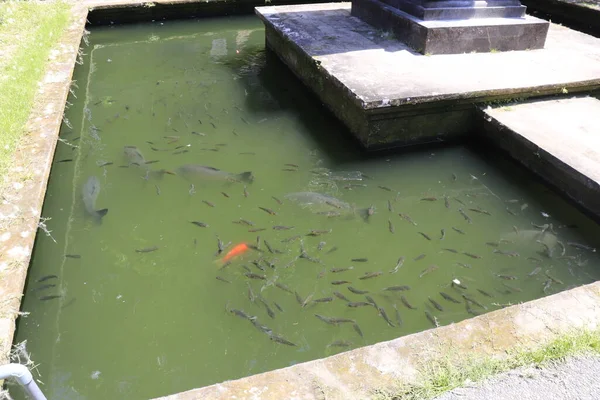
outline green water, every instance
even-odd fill
[[[264,33],[258,19],[249,17],[160,23],[93,29],[74,78],[78,82],[63,126],[43,212],[52,236],[38,235],[22,310],[31,314],[19,321],[17,341],[26,340],[49,399],[139,399],[155,397],[287,366],[431,328],[434,324],[447,325],[483,312],[552,294],[600,278],[598,253],[569,246],[570,241],[598,247],[599,227],[519,168],[482,148],[455,147],[392,155],[365,156],[345,131],[280,63],[264,52]],[[254,182],[190,180],[168,173],[187,163],[211,166],[235,174],[252,170]],[[101,224],[85,213],[81,190],[90,176],[96,176],[101,187],[94,209],[109,209]],[[355,289],[366,290],[395,326],[389,326],[373,306],[353,308],[332,294],[336,290],[353,302],[366,301],[364,296],[350,292],[345,285],[331,285],[335,280],[348,280]],[[297,204],[287,195],[297,192],[318,192],[336,198],[320,205]],[[225,309],[242,310],[295,346],[277,343],[250,322]],[[222,259],[237,243],[255,244],[260,235],[260,251],[250,250],[223,267]],[[123,146],[136,146],[150,164],[130,165]],[[352,323],[326,324],[314,315],[353,319],[365,337],[359,336]],[[259,300],[249,301],[248,286],[274,310],[273,319]],[[304,306],[276,284],[283,284],[299,294]],[[396,293],[382,288],[406,285],[411,289]],[[217,237],[231,246],[217,254]],[[462,293],[482,305],[466,306]],[[380,276],[361,280],[365,273],[382,271]],[[440,291],[459,301],[458,305],[441,297]],[[351,270],[334,274],[331,269],[353,266]],[[348,341],[349,347],[329,346],[336,341]],[[40,283],[35,281],[48,274],[59,276]],[[248,270],[267,279],[248,279]],[[391,274],[400,257],[405,257],[404,264]],[[312,230],[327,231],[319,236],[306,236]],[[333,302],[316,303],[312,300],[333,297]],[[58,286],[35,291],[47,282]],[[290,226],[291,230],[273,230],[276,225]],[[253,226],[240,225],[240,218],[253,222]],[[544,233],[533,225],[549,224]],[[198,227],[189,221],[201,221],[209,227]],[[262,271],[250,262],[261,259]],[[400,296],[416,308],[408,310]],[[438,311],[428,296],[444,308]],[[265,239],[277,253],[268,252]],[[550,246],[551,256],[538,240]],[[451,284],[455,278],[466,290]],[[156,246],[153,252],[135,252]],[[461,207],[473,223],[459,213]],[[273,216],[258,207],[272,209]],[[39,300],[54,294],[59,298]]]

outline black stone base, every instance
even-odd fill
[[[524,18],[480,19],[473,19],[446,21],[424,21],[408,14],[377,0],[353,0],[351,14],[377,28],[393,33],[397,39],[423,54],[455,54],[477,52],[524,50],[543,49],[549,26],[549,22],[528,16]],[[499,19],[506,23],[498,24]]]

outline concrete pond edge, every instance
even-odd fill
[[[522,304],[513,305],[467,320],[297,365],[236,380],[229,381],[160,398],[166,400],[253,398],[258,399],[355,399],[372,398],[383,391],[393,393],[403,385],[418,382],[420,365],[453,354],[465,357],[480,355],[503,357],[516,346],[536,348],[574,330],[597,330],[600,326],[600,281]],[[10,181],[2,183],[6,189],[1,197],[0,216],[9,228],[0,234],[0,356],[5,363],[11,347],[29,264],[42,212],[44,197],[79,48],[88,16],[88,7],[110,7],[115,10],[142,5],[150,2],[102,0],[86,1],[72,5],[72,18],[59,46],[51,52],[49,64],[36,96],[34,109],[27,124],[27,134],[15,152],[15,161],[10,170]],[[201,3],[188,0],[154,1],[166,5],[176,3]]]

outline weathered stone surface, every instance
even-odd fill
[[[259,7],[256,12],[265,23],[267,44],[309,88],[313,90],[333,113],[348,126],[365,148],[372,149],[444,141],[469,133],[474,127],[470,115],[474,103],[519,97],[524,98],[559,93],[565,88],[572,93],[600,88],[600,40],[556,25],[551,24],[545,49],[533,51],[477,54],[422,56],[400,42],[384,36],[371,26],[349,15],[349,3],[331,3],[327,4],[271,7]]]
[[[458,19],[464,15],[463,9],[449,9],[444,15],[455,13],[455,15],[443,20],[434,19],[424,20],[401,11],[378,0],[353,0],[351,14],[377,28],[391,32],[400,40],[422,54],[455,54],[477,52],[524,50],[540,49],[544,47],[549,25],[547,21],[528,16],[521,18],[490,18]],[[483,11],[495,10],[487,8]]]
[[[543,14],[541,18],[546,18],[556,23],[563,24],[570,27],[595,36],[600,37],[600,0],[522,0],[522,3],[527,6],[529,11]]]
[[[600,100],[593,97],[583,97],[566,99],[534,101],[510,106],[489,108],[482,110],[482,132],[489,140],[506,151],[517,160],[536,173],[567,196],[600,219]]]

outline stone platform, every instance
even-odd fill
[[[598,219],[600,215],[600,100],[593,97],[583,97],[552,100],[533,101],[515,105],[494,107],[482,110],[483,118],[483,126],[481,132],[492,142],[509,153],[513,157],[591,213]]]
[[[350,3],[329,3],[312,5],[257,7],[256,12],[266,25],[266,43],[349,129],[365,148],[370,150],[452,140],[468,134],[477,128],[474,104],[491,101],[533,97],[560,93],[566,90],[570,93],[600,89],[600,40],[551,23],[544,50],[426,56],[415,52],[404,44],[350,15]]]

